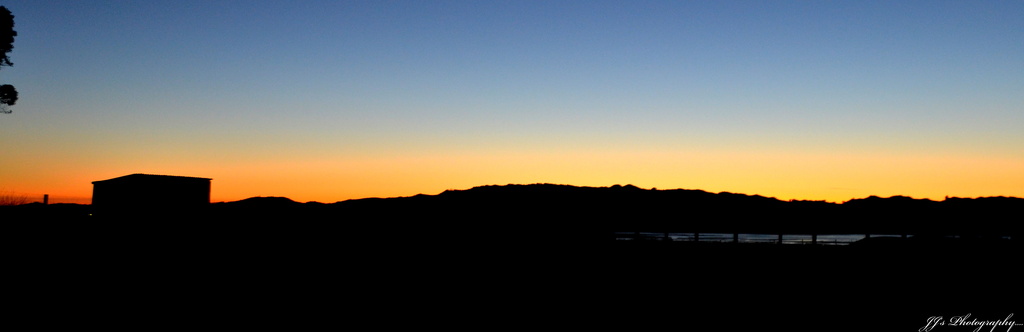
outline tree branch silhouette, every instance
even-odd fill
[[[5,66],[14,66],[7,54],[14,48],[13,46],[14,40],[18,33],[14,30],[14,16],[5,6],[0,6],[0,69]],[[12,113],[8,106],[13,106],[16,102],[18,98],[18,94],[13,85],[8,84],[0,85],[0,113]]]

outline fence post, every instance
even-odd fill
[[[783,234],[780,233],[779,235],[778,233],[777,244],[783,244]]]
[[[811,234],[812,238],[812,243],[810,244],[815,245],[817,244],[817,234]]]
[[[738,233],[733,233],[733,243],[738,243],[739,239]]]

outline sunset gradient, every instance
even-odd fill
[[[492,184],[558,183],[585,186],[635,185],[644,188],[685,188],[837,202],[874,195],[940,199],[944,197],[1024,196],[1024,1],[797,2],[790,1],[4,1],[16,18],[13,66],[0,69],[0,83],[13,84],[21,95],[13,114],[0,114],[0,190],[39,199],[49,193],[52,202],[89,203],[92,182],[134,173],[212,177],[212,201],[232,201],[254,196],[285,196],[298,201],[331,202],[353,198],[407,196]]]

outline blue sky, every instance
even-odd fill
[[[555,154],[591,153],[619,159],[624,151],[647,150],[686,153],[698,150],[733,155],[772,153],[819,157],[853,155],[851,162],[888,155],[917,155],[965,160],[993,158],[1019,166],[1024,148],[1024,4],[1017,1],[185,1],[7,1],[2,4],[14,13],[18,35],[11,58],[16,66],[0,70],[0,81],[16,85],[22,96],[13,114],[0,117],[0,139],[19,143],[6,162],[14,189],[25,192],[69,190],[87,196],[88,184],[70,190],[59,184],[144,171],[215,173],[185,174],[239,182],[224,165],[250,166],[291,159],[297,173],[311,161],[336,158],[387,160],[407,156]],[[42,178],[44,172],[13,164],[63,162],[84,165],[81,171],[30,184],[12,178]],[[1012,184],[991,194],[1024,194],[1024,185],[1003,172],[990,181]],[[645,168],[640,164],[607,174],[625,182]],[[651,179],[648,186],[689,186],[685,178]],[[429,186],[364,194],[403,195],[438,189]],[[527,178],[497,174],[473,179],[496,183]],[[586,168],[593,163],[547,157],[550,162]],[[566,182],[577,179],[540,174],[536,181]],[[280,177],[282,193],[303,193]],[[767,190],[771,187],[731,188],[722,184],[721,191]],[[916,184],[890,189],[916,194]],[[326,188],[310,199],[332,200]],[[803,195],[832,198],[807,187]],[[451,179],[464,171],[452,164]],[[359,193],[337,193],[337,199],[348,198]]]

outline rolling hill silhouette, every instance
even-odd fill
[[[142,227],[147,223],[207,228],[255,226],[284,227],[303,224],[313,227],[360,230],[368,232],[397,230],[395,236],[418,232],[444,237],[463,238],[465,232],[490,235],[494,240],[521,237],[537,240],[571,239],[608,240],[612,232],[673,232],[795,234],[906,234],[922,236],[958,236],[964,238],[1020,238],[1022,222],[1012,217],[1024,210],[1024,199],[1012,197],[950,198],[941,201],[895,196],[889,198],[871,197],[839,203],[819,201],[784,201],[764,196],[682,189],[663,190],[643,189],[633,186],[589,187],[549,184],[482,186],[464,190],[448,190],[436,195],[417,195],[408,197],[355,199],[331,203],[308,202],[300,203],[284,197],[255,197],[239,201],[210,204],[207,209],[186,217],[164,218],[170,211],[154,211],[128,220],[90,217],[89,205],[61,204],[49,205],[33,204],[0,208],[6,220],[72,222],[104,221],[136,224],[131,227]]]
[[[409,197],[356,199],[328,204],[314,202],[299,203],[283,198],[251,198],[243,201],[211,204],[209,217],[214,221],[249,222],[297,222],[332,223],[344,227],[405,229],[419,231],[444,229],[452,234],[460,229],[476,232],[515,233],[519,236],[544,233],[557,237],[600,238],[612,232],[640,231],[649,232],[677,232],[843,234],[874,234],[953,235],[969,237],[1004,237],[1019,238],[1022,223],[1009,217],[1024,209],[1024,199],[1011,197],[957,198],[935,201],[896,196],[890,198],[868,197],[839,204],[820,201],[783,201],[768,197],[730,193],[712,193],[700,190],[645,190],[634,186],[588,187],[548,184],[484,186],[463,190],[449,190],[436,195],[418,195]]]
[[[787,315],[787,329],[916,330],[932,315],[972,314],[997,318],[1021,298],[1006,291],[1020,288],[1019,277],[1010,272],[1020,250],[1021,213],[1024,199],[1008,197],[956,198],[934,201],[902,197],[854,199],[841,204],[816,201],[783,201],[765,196],[686,190],[648,190],[633,186],[589,187],[548,184],[483,186],[408,197],[355,199],[333,203],[298,202],[282,197],[257,197],[212,205],[188,217],[159,210],[132,220],[90,216],[89,205],[59,204],[0,207],[18,272],[30,273],[40,289],[67,294],[95,289],[133,293],[143,289],[149,297],[204,306],[194,300],[216,294],[247,310],[321,312],[325,300],[364,309],[353,314],[393,316],[445,325],[464,316],[530,325],[552,322],[633,329],[674,317],[701,317],[707,321],[683,321],[682,326],[719,326],[719,320],[757,329],[779,326],[778,314]],[[820,246],[614,240],[614,232],[658,232],[911,234],[911,240],[877,238],[848,246]],[[78,298],[110,297],[106,291]]]

